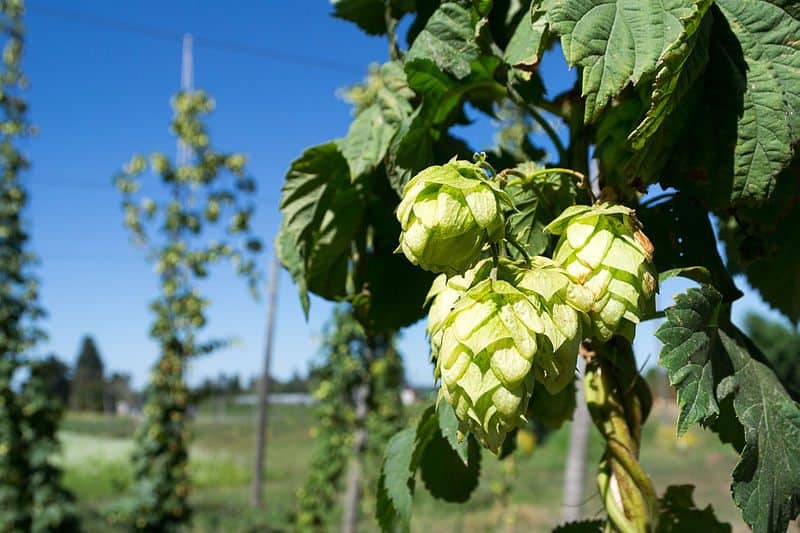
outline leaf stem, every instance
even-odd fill
[[[493,282],[497,280],[497,276],[499,265],[499,247],[498,243],[492,243],[490,246],[493,262],[493,267],[490,273],[490,278]]]
[[[513,247],[522,255],[526,263],[530,266],[531,261],[531,257],[521,244],[517,241],[515,237],[512,237],[507,231],[505,238],[506,241]]]

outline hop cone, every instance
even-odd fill
[[[484,260],[468,271],[464,275],[449,277],[444,274],[439,275],[434,281],[426,298],[426,305],[430,304],[428,315],[428,322],[426,330],[429,336],[431,347],[431,362],[436,362],[443,335],[442,326],[458,300],[466,291],[478,281],[487,278],[491,269],[491,264],[490,260]],[[439,378],[439,370],[437,365],[435,372],[435,378]]]
[[[486,179],[486,174],[478,165],[463,161],[453,160],[445,165],[428,167],[409,181],[403,192],[403,197],[398,207],[397,216],[402,228],[399,248],[412,263],[432,272],[443,272],[451,275],[462,274],[479,260],[484,245],[502,239],[504,232],[504,221],[500,203],[510,204],[509,197]]]
[[[584,287],[574,284],[565,271],[546,258],[537,257],[532,259],[532,268],[521,271],[516,287],[527,295],[530,301],[537,307],[542,324],[544,341],[534,360],[534,372],[537,381],[543,384],[549,393],[553,395],[557,394],[575,379],[576,362],[582,337],[582,313],[588,310],[592,303],[591,294]]]
[[[632,210],[623,206],[604,204],[597,206],[574,206],[567,209],[555,220],[547,226],[549,232],[561,235],[553,259],[564,268],[573,279],[591,292],[593,302],[589,311],[594,336],[605,343],[615,334],[620,334],[632,340],[635,326],[643,316],[654,310],[654,295],[658,287],[652,262],[652,244],[642,232],[641,227]]]
[[[501,263],[495,280],[487,277],[492,265],[487,261],[482,262],[464,276],[434,283],[428,330],[436,363],[436,376],[441,378],[439,397],[452,405],[459,421],[459,434],[471,432],[489,449],[497,453],[507,433],[521,423],[536,379],[542,381],[549,390],[558,390],[572,379],[580,334],[579,314],[568,302],[569,277],[542,257],[532,269],[523,269],[505,261]]]

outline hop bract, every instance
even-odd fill
[[[641,230],[641,226],[631,209],[618,205],[603,204],[596,206],[574,206],[567,209],[547,227],[550,232],[561,235],[553,259],[564,268],[573,279],[591,292],[593,302],[589,311],[594,336],[605,343],[616,333],[632,339],[636,323],[654,310],[654,295],[658,287],[652,260],[653,246]]]
[[[432,272],[441,272],[451,275],[462,274],[479,260],[481,251],[486,244],[499,241],[504,236],[504,221],[501,207],[503,203],[510,205],[510,199],[489,181],[480,166],[464,161],[453,160],[445,165],[428,167],[409,181],[405,188],[396,214],[402,229],[399,248],[412,263]]]
[[[543,384],[550,394],[557,394],[574,380],[577,357],[582,339],[582,317],[592,304],[592,296],[585,288],[572,282],[566,272],[550,260],[542,257],[532,258],[532,268],[520,270],[516,287],[525,294],[538,310],[542,325],[544,340],[534,359],[534,372],[537,381]]]
[[[428,313],[428,322],[426,330],[430,339],[431,349],[431,360],[436,363],[443,333],[442,328],[448,316],[461,296],[476,282],[487,278],[491,269],[491,261],[483,260],[463,275],[450,277],[443,273],[435,279],[426,298],[425,304],[430,305]],[[435,378],[440,378],[437,365],[435,372]]]
[[[459,421],[459,434],[473,433],[483,445],[495,452],[499,451],[507,432],[522,423],[536,378],[540,379],[550,390],[562,387],[572,379],[580,336],[580,319],[577,311],[567,303],[570,279],[549,261],[543,258],[532,269],[522,268],[502,260],[495,279],[487,277],[492,267],[488,261],[481,262],[465,276],[453,278],[445,284],[434,284],[428,330],[436,362],[436,375],[441,378],[439,397],[452,405]]]

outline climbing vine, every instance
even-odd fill
[[[363,482],[366,494],[377,484],[383,450],[390,437],[402,426],[403,416],[399,392],[403,382],[403,368],[392,338],[378,346],[370,361],[366,357],[366,337],[363,327],[353,318],[350,308],[335,308],[332,318],[325,328],[321,353],[322,361],[312,368],[311,375],[315,382],[314,395],[317,402],[314,411],[315,424],[312,430],[315,446],[307,480],[297,494],[298,504],[294,522],[298,531],[326,531],[336,526],[332,520],[341,492],[343,476],[350,460],[364,461],[365,471]],[[362,457],[353,457],[352,451],[356,418],[356,393],[365,382],[370,384],[370,395],[366,400],[367,413],[365,423],[367,438]]]
[[[159,276],[161,294],[150,306],[155,318],[149,333],[158,343],[161,355],[152,372],[143,410],[144,419],[137,431],[134,460],[135,498],[131,518],[136,529],[148,531],[172,531],[189,522],[191,510],[189,504],[191,484],[188,462],[189,433],[187,427],[188,392],[184,377],[186,366],[192,357],[208,354],[224,345],[224,340],[201,341],[199,334],[206,325],[209,302],[201,293],[201,280],[207,277],[212,266],[223,260],[229,260],[254,291],[258,277],[253,255],[261,249],[260,241],[252,236],[250,222],[253,210],[248,198],[255,190],[255,182],[246,172],[244,155],[218,152],[212,148],[203,117],[213,109],[214,102],[202,91],[179,92],[171,102],[175,113],[171,128],[187,155],[186,160],[174,165],[163,153],[154,153],[149,158],[134,156],[114,181],[124,196],[123,207],[126,225],[137,243],[143,245]]]
[[[56,434],[62,407],[57,399],[52,397],[42,384],[39,362],[31,357],[31,351],[44,334],[37,326],[37,321],[44,313],[38,302],[38,283],[31,270],[35,259],[29,249],[25,214],[28,198],[21,175],[30,165],[19,146],[21,138],[30,134],[31,127],[27,120],[27,104],[22,94],[28,83],[21,69],[24,38],[24,3],[20,0],[2,0],[0,4],[0,30],[4,39],[0,77],[0,531],[72,532],[79,529],[72,497],[62,486],[60,472],[53,462],[53,453],[59,448]],[[27,371],[27,380],[21,384],[20,379]]]

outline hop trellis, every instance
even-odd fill
[[[171,130],[188,149],[191,156],[188,164],[174,166],[164,154],[154,153],[149,158],[134,156],[114,181],[123,194],[124,220],[135,242],[145,246],[159,276],[161,295],[150,304],[155,317],[149,334],[160,344],[161,356],[153,371],[146,392],[144,419],[136,434],[134,503],[130,519],[136,529],[151,531],[176,530],[189,520],[191,512],[188,500],[191,486],[188,465],[188,431],[186,425],[188,393],[184,379],[185,366],[191,357],[211,352],[228,342],[223,340],[202,341],[197,337],[207,322],[206,312],[209,302],[198,290],[197,281],[206,277],[210,265],[228,259],[238,274],[246,279],[253,291],[258,278],[254,256],[261,248],[261,242],[252,235],[250,224],[253,208],[247,198],[255,189],[255,182],[245,171],[245,156],[218,152],[212,148],[202,117],[213,109],[214,103],[204,92],[179,92],[172,102],[175,113]],[[162,197],[142,196],[148,166],[166,192]]]

